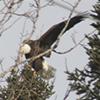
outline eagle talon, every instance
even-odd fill
[[[33,77],[37,77],[37,75],[36,71],[33,71]]]

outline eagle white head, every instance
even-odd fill
[[[23,44],[20,49],[20,52],[24,54],[26,54],[30,53],[31,49],[30,45],[26,44]]]

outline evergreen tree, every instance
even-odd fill
[[[88,43],[89,47],[85,47],[86,51],[86,53],[87,53],[89,57],[89,61],[87,67],[83,69],[85,70],[81,70],[77,68],[76,68],[74,72],[71,72],[67,71],[68,77],[69,75],[68,79],[71,83],[69,84],[71,88],[72,91],[76,91],[77,95],[79,95],[79,96],[78,100],[100,100],[100,0],[99,0],[95,6],[94,7],[93,14],[90,15],[94,18],[95,23],[91,24],[93,27],[97,29],[98,33],[91,36],[86,36],[86,38],[87,38],[89,42]]]
[[[22,71],[15,72],[14,70],[12,71],[10,75],[7,79],[7,86],[5,87],[1,87],[0,90],[0,100],[45,100],[50,97],[54,94],[53,89],[53,82],[50,83],[50,82],[46,80],[42,77],[41,76],[41,75],[37,73],[37,74],[32,71],[27,65],[25,65]]]

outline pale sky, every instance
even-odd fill
[[[56,67],[56,78],[54,91],[55,89],[56,93],[48,100],[54,100],[54,99],[57,94],[57,100],[62,100],[66,92],[68,86],[67,75],[63,72],[67,69],[65,69],[66,62],[65,64],[65,59],[67,59],[67,65],[69,70],[72,71],[73,71],[75,67],[83,69],[82,68],[87,64],[88,60],[88,56],[86,54],[84,49],[80,46],[79,46],[69,53],[68,54],[60,55],[53,53],[52,54],[51,58],[47,59],[46,59],[50,65],[54,66],[55,69]],[[19,44],[20,32],[22,32],[23,19],[21,19],[9,30],[4,33],[0,38],[0,59],[3,58],[4,58],[3,67],[5,70],[9,69],[8,67],[14,64],[14,62],[12,58],[15,58],[17,55],[18,46]],[[59,7],[55,5],[56,6],[49,6],[42,9],[41,8],[40,15],[40,16],[37,23],[36,30],[36,31],[33,36],[33,39],[35,39],[39,37],[49,28],[53,25],[67,18],[70,13],[71,12],[61,7]],[[64,51],[70,49],[74,45],[71,37],[73,33],[77,43],[82,39],[84,38],[84,35],[92,31],[94,29],[90,26],[88,25],[92,22],[89,20],[85,20],[66,33],[61,39],[59,45],[57,49],[59,51]],[[96,0],[82,0],[82,1],[76,10],[80,12],[88,11],[92,9],[92,5],[94,4]],[[31,23],[29,20],[26,25],[26,32],[30,32],[30,29]],[[22,13],[23,12],[26,10],[27,6],[27,2],[32,1],[30,0],[28,1],[26,0],[26,2],[22,9]],[[74,93],[66,100],[75,100],[75,96]],[[70,4],[74,4],[77,0],[66,0],[66,1],[72,3]],[[58,1],[62,2],[60,0]],[[86,41],[83,42],[86,43]],[[42,0],[45,1],[47,0]],[[61,3],[64,4],[66,3]]]

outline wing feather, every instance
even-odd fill
[[[67,20],[64,21],[52,26],[48,31],[44,33],[45,34],[41,36],[39,40],[40,42],[40,46],[42,46],[46,48],[50,48],[50,47],[56,40],[63,28],[65,27]],[[66,28],[64,33],[78,23],[82,21],[84,17],[81,15],[80,16],[76,16],[72,18],[71,19],[69,22],[68,27]]]

